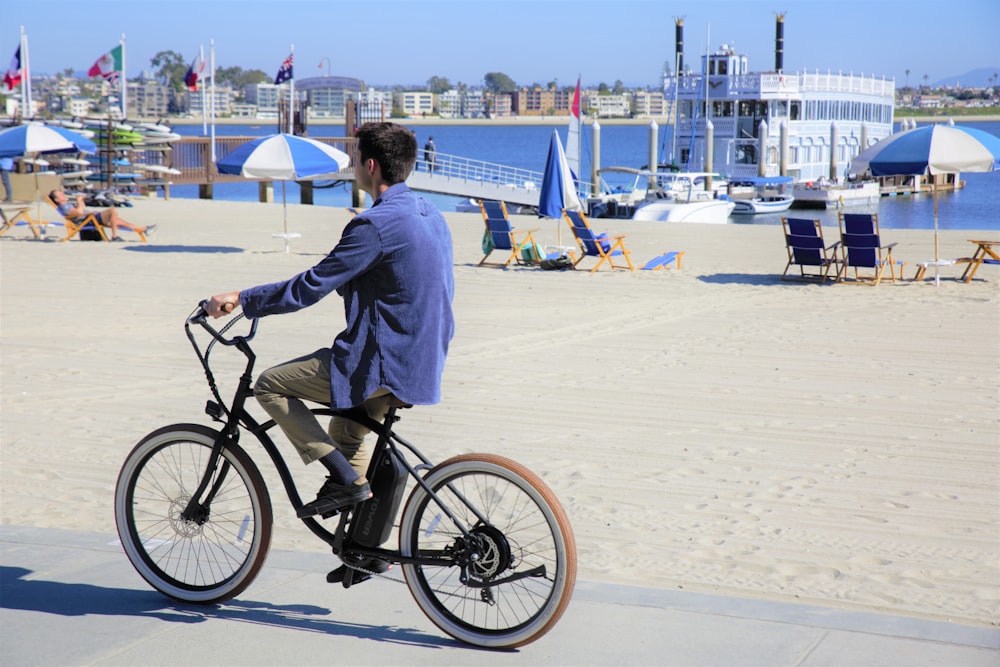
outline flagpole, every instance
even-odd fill
[[[293,119],[294,115],[294,43],[290,47],[290,57],[292,60],[292,75],[289,82],[290,86],[289,91],[289,109],[288,130],[288,134],[294,134],[294,123]]]
[[[203,79],[201,82],[201,107],[203,122],[203,136],[208,136],[208,120],[206,104],[206,83]],[[204,57],[204,49],[203,44],[200,46],[199,65],[199,69],[203,71],[205,62]],[[199,75],[202,73],[199,70]]]
[[[211,121],[210,128],[210,157],[213,165],[216,161],[215,130],[215,81],[216,83],[214,38],[210,40],[210,60],[211,78],[209,102],[210,116]]]
[[[20,43],[22,86],[21,94],[22,110],[22,122],[26,122],[30,116],[31,99],[30,76],[30,62],[28,54],[27,41],[27,37],[22,26],[20,32]]]
[[[127,120],[127,91],[126,44],[125,33],[122,33],[121,40],[121,63],[122,67],[120,88],[122,121]]]

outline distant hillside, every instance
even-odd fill
[[[954,86],[979,88],[992,86],[1000,86],[1000,66],[978,68],[961,75],[946,78],[930,84],[931,87],[949,87]],[[913,85],[919,85],[923,82],[916,81]],[[991,83],[990,77],[995,77]]]

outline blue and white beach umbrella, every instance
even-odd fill
[[[288,233],[285,182],[289,180],[308,180],[333,175],[350,165],[350,157],[339,149],[311,139],[283,133],[264,137],[243,144],[216,162],[219,173],[241,175],[247,178],[280,180],[282,184],[282,201],[284,212],[284,234],[276,235],[285,238],[285,248],[288,253],[288,238],[300,236]]]
[[[66,128],[50,126],[39,123],[29,123],[0,131],[0,157],[12,157],[31,156],[44,153],[72,151],[76,152],[95,153],[97,148],[94,142],[80,134]]]
[[[950,125],[936,124],[906,131],[891,135],[862,152],[852,160],[851,169],[856,175],[869,173],[873,176],[919,175],[957,174],[963,172],[990,172],[1000,169],[1000,138],[978,129]],[[936,178],[933,182],[935,259],[936,273],[940,265],[938,234],[938,214]]]
[[[570,168],[557,131],[553,130],[540,190],[538,212],[539,217],[561,218],[563,209],[582,211],[582,205],[577,193],[573,174]],[[558,242],[561,243],[561,223],[557,227]]]

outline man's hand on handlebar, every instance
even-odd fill
[[[240,303],[239,298],[240,292],[231,292],[212,296],[206,303],[205,310],[208,315],[213,318],[218,318],[231,313]]]

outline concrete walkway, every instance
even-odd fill
[[[348,590],[325,583],[325,573],[335,565],[332,556],[314,553],[272,552],[259,577],[239,598],[219,606],[201,607],[174,603],[148,587],[134,571],[112,535],[0,525],[0,661],[6,665],[414,665],[804,665],[930,665],[995,666],[1000,664],[1000,630],[802,605],[611,585],[580,580],[570,607],[558,625],[541,640],[515,651],[488,651],[463,645],[442,634],[418,609],[405,586],[377,579]]]

